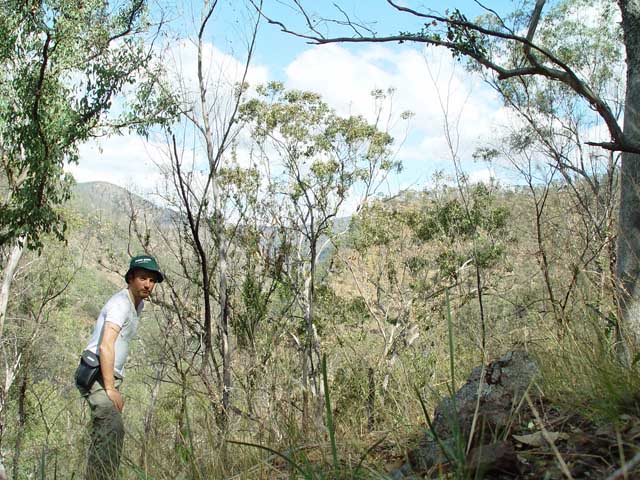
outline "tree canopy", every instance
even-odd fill
[[[2,198],[0,205],[0,245],[28,237],[30,247],[39,247],[41,234],[52,233],[62,239],[66,225],[56,207],[69,197],[70,178],[63,170],[64,164],[78,161],[78,145],[94,134],[104,116],[113,106],[114,97],[127,85],[136,83],[136,74],[145,66],[149,59],[140,35],[147,27],[145,0],[131,0],[117,5],[99,0],[70,3],[62,0],[32,1],[10,0],[0,3],[0,154]]]

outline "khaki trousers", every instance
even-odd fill
[[[124,440],[124,427],[121,414],[115,407],[101,384],[97,380],[89,391],[80,389],[81,394],[85,397],[90,408],[92,424],[85,476],[86,480],[115,480],[118,476],[118,471]],[[116,389],[120,386],[121,380],[116,379]]]

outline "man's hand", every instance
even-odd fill
[[[113,388],[107,388],[106,393],[109,398],[113,403],[115,407],[119,412],[123,412],[124,401],[120,393],[117,389]]]

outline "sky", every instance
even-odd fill
[[[315,91],[340,114],[360,114],[373,121],[375,113],[375,103],[370,94],[373,89],[394,90],[390,107],[385,111],[390,130],[396,141],[394,148],[396,157],[403,162],[403,172],[390,178],[381,193],[389,195],[406,188],[419,189],[429,185],[435,172],[453,173],[452,154],[445,136],[445,117],[449,123],[456,145],[456,150],[465,171],[471,180],[485,180],[505,175],[471,159],[473,150],[495,138],[495,132],[511,120],[494,91],[479,78],[466,72],[462,64],[455,62],[446,50],[406,44],[336,44],[316,46],[282,32],[274,25],[262,24],[260,28],[248,82],[253,85],[275,80],[281,81],[289,88]],[[143,139],[132,134],[93,141],[81,147],[79,164],[68,167],[78,182],[107,181],[141,193],[151,193],[162,178],[157,166],[164,145],[160,138]],[[223,74],[230,82],[240,74],[250,18],[241,1],[223,1],[206,36],[206,57],[212,77]],[[195,26],[199,17],[199,0],[187,2],[166,3],[161,6],[169,25],[163,59],[185,84],[195,86],[196,70]],[[349,17],[382,34],[418,30],[420,24],[406,15],[395,15],[384,0],[342,0],[341,5]],[[264,0],[265,13],[302,30],[302,18],[278,0]],[[473,0],[437,2],[437,13],[457,7],[471,19],[482,12]],[[339,17],[332,1],[307,1],[318,15]],[[491,1],[491,7],[503,13],[510,10],[511,1]],[[406,122],[400,121],[400,113],[411,110],[413,117]],[[402,2],[418,9],[427,2]],[[156,4],[154,14],[160,13]]]

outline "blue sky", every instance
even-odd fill
[[[411,31],[418,30],[424,22],[407,14],[397,12],[389,6],[385,0],[344,0],[339,3],[341,8],[353,19],[361,22],[380,36],[396,34],[400,31]],[[304,39],[294,38],[281,32],[277,26],[265,25],[260,32],[257,60],[274,66],[274,74],[278,75],[278,70],[283,70],[292,59],[310,46]],[[437,14],[457,8],[470,18],[474,18],[486,12],[473,0],[451,0],[447,1],[398,2],[422,11],[428,11],[431,7]],[[274,19],[282,20],[287,26],[292,25],[298,27],[298,31],[304,31],[304,23],[301,17],[293,14],[292,9],[281,5],[276,1],[265,0],[264,12]],[[341,13],[334,5],[335,1],[320,0],[306,2],[310,12],[326,18],[341,18]],[[509,11],[512,5],[511,0],[491,0],[491,8],[502,14]],[[349,29],[335,30],[349,35]],[[363,48],[361,46],[347,48]]]
[[[404,165],[404,173],[389,180],[382,193],[393,193],[401,188],[420,188],[428,184],[435,171],[453,172],[453,165],[444,134],[444,109],[448,110],[449,123],[455,127],[457,152],[465,169],[473,179],[487,179],[492,175],[501,175],[471,160],[473,150],[491,138],[500,125],[510,120],[493,91],[479,79],[468,74],[461,64],[454,62],[446,50],[407,44],[310,45],[303,40],[283,33],[275,26],[262,24],[249,78],[253,84],[274,80],[284,81],[287,87],[315,91],[321,94],[327,103],[342,114],[361,114],[370,119],[374,114],[374,103],[369,95],[372,88],[394,89],[392,117],[397,119],[401,111],[410,110],[416,115],[407,123],[393,122],[391,132],[397,140],[397,155]],[[104,180],[140,191],[147,189],[161,178],[157,165],[161,156],[162,145],[159,139],[147,141],[132,135],[100,140],[82,147],[80,165],[69,168],[78,181]],[[208,57],[212,70],[236,71],[243,60],[250,17],[242,1],[223,1],[206,36]],[[197,0],[163,5],[172,33],[171,47],[164,57],[190,83],[195,79],[194,19],[199,17],[201,3]],[[421,23],[410,16],[394,14],[384,0],[344,0],[339,3],[351,18],[357,19],[382,35],[418,29]],[[265,13],[297,28],[302,28],[302,19],[285,6],[283,0],[265,0]],[[435,11],[442,13],[447,9],[458,8],[471,18],[483,11],[474,0],[437,2]],[[334,1],[307,1],[311,12],[334,17],[340,14],[333,6]],[[491,8],[503,13],[511,9],[511,1],[491,1]],[[414,8],[425,9],[436,2],[402,2]]]

